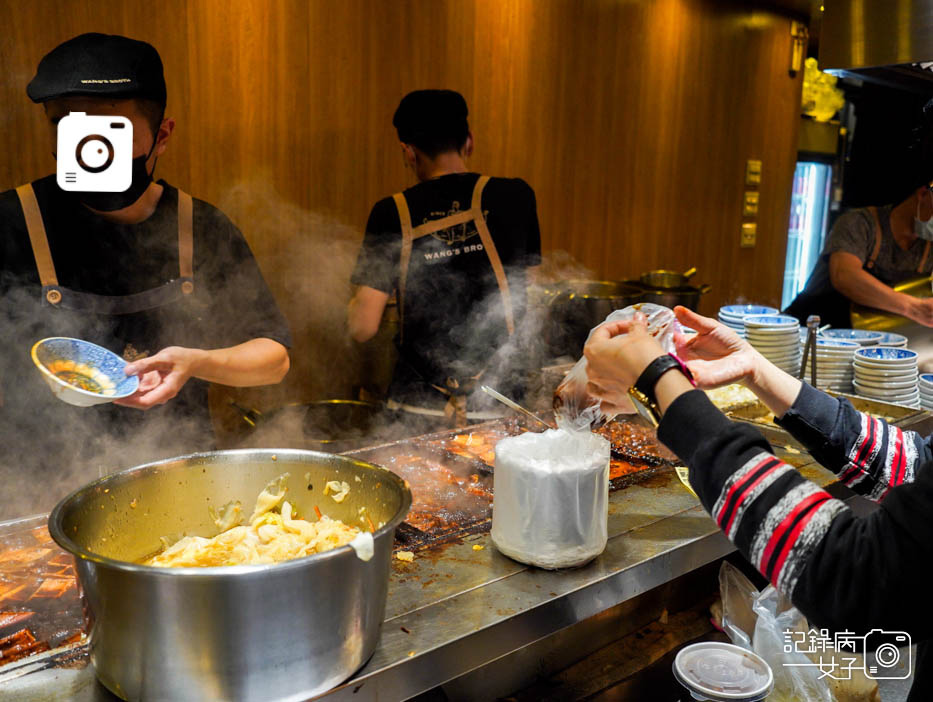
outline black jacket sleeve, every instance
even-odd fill
[[[690,466],[690,481],[705,508],[741,553],[812,621],[822,627],[866,632],[873,628],[907,631],[917,640],[932,636],[931,606],[926,593],[927,569],[933,555],[933,524],[927,515],[933,504],[933,471],[917,470],[918,480],[892,489],[880,509],[865,517],[855,517],[849,508],[774,456],[765,438],[753,427],[729,421],[700,390],[680,396],[669,408],[659,428],[659,438]]]
[[[855,409],[848,400],[827,395],[805,383],[792,408],[777,423],[803,444],[816,460],[837,475],[842,482],[854,491],[875,501],[883,500],[890,489],[900,484],[913,482],[916,478],[919,466],[933,460],[930,437],[922,438],[915,432],[903,430]]]

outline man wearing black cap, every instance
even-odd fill
[[[400,319],[399,356],[389,394],[389,407],[424,416],[480,420],[499,414],[483,406],[484,393],[474,393],[478,383],[488,383],[516,396],[522,392],[524,379],[518,343],[525,309],[526,268],[540,263],[540,238],[534,191],[521,179],[492,178],[468,171],[465,164],[473,149],[466,102],[460,94],[449,90],[420,90],[405,95],[393,117],[405,161],[420,183],[374,205],[351,282],[360,286],[351,302],[348,319],[351,336],[360,343],[376,335],[389,295],[396,292]]]
[[[0,195],[0,296],[5,337],[0,353],[3,399],[0,417],[2,436],[21,446],[4,454],[19,466],[42,467],[63,459],[92,458],[108,469],[187,450],[209,450],[212,436],[207,401],[208,382],[245,387],[279,382],[289,367],[290,332],[241,233],[218,209],[152,177],[158,157],[166,151],[176,122],[164,117],[166,90],[160,57],[152,45],[119,36],[86,33],[60,45],[43,58],[26,92],[35,103],[42,103],[50,125],[53,153],[60,161],[72,154],[56,154],[59,120],[100,114],[128,119],[132,127],[132,175],[129,187],[118,192],[62,190],[54,174]],[[126,371],[140,376],[140,390],[116,407],[110,404],[80,410],[58,402],[44,387],[38,371],[30,368],[29,349],[36,340],[50,336],[74,336],[102,345],[133,361]],[[122,440],[118,455],[107,455],[111,437]],[[96,165],[80,177],[101,171]]]

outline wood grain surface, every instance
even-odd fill
[[[163,57],[168,85],[168,114],[179,122],[168,152],[159,161],[157,175],[222,208],[242,228],[294,330],[293,371],[277,393],[306,399],[347,395],[358,379],[360,350],[344,340],[343,312],[351,291],[347,281],[372,203],[414,182],[404,167],[390,118],[402,95],[413,89],[444,86],[464,93],[477,146],[470,168],[490,174],[524,177],[536,190],[545,252],[549,261],[575,261],[597,278],[624,279],[651,268],[700,269],[694,280],[713,284],[700,309],[713,314],[718,305],[743,300],[774,304],[780,300],[801,83],[787,72],[791,48],[788,17],[722,0],[166,0],[156,5],[138,0],[0,0],[0,69],[0,190],[48,174],[55,168],[41,108],[28,101],[24,90],[41,56],[60,42],[84,31],[119,33],[152,42]],[[739,249],[745,162],[750,158],[763,160],[757,246]]]

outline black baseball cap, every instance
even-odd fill
[[[166,102],[166,89],[162,62],[156,49],[148,43],[117,35],[107,35],[99,33],[86,33],[73,38],[59,45],[41,59],[35,76],[27,87],[27,94],[32,101],[38,103],[67,96],[92,96],[122,98],[138,97],[152,100],[164,106]]]

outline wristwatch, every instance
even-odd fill
[[[673,369],[679,369],[695,388],[696,383],[689,369],[676,355],[670,353],[658,357],[647,366],[628,392],[636,411],[651,424],[656,427],[660,423],[661,413],[655,395],[654,389],[661,376]]]

